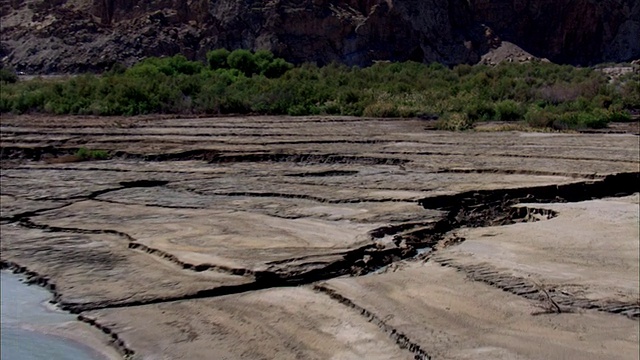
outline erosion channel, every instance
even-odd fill
[[[424,121],[333,117],[235,117],[202,119],[138,118],[58,118],[3,116],[1,123],[1,265],[51,290],[58,305],[101,332],[103,340],[131,359],[179,358],[432,359],[632,359],[637,356],[640,309],[638,290],[638,215],[640,183],[638,136],[631,134],[577,134],[498,132],[453,133],[428,131]],[[78,149],[108,153],[107,160],[80,159]]]

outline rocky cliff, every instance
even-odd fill
[[[202,59],[208,50],[223,47],[229,48],[271,49],[277,55],[296,63],[308,61],[324,64],[335,61],[353,65],[366,65],[378,60],[440,62],[446,64],[473,63],[503,39],[513,42],[534,55],[561,62],[585,64],[603,61],[622,61],[640,57],[640,0],[497,0],[272,0],[266,1],[236,0],[0,0],[1,32],[0,59],[21,71],[39,73],[91,71],[103,71],[116,62],[130,64],[146,57],[182,53],[189,57]]]
[[[545,57],[555,62],[577,64],[590,64],[600,62],[616,62],[632,60],[640,57],[640,0],[472,0],[472,12],[476,20],[486,25],[502,38],[516,44],[534,55]]]

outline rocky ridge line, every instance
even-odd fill
[[[192,59],[204,59],[207,51],[217,48],[268,49],[294,63],[315,62],[322,65],[336,61],[350,65],[368,65],[376,61],[403,61],[438,62],[450,65],[479,62],[484,55],[501,47],[503,39],[528,57],[546,58],[555,62],[585,65],[603,62],[622,62],[640,58],[640,3],[633,0],[612,0],[596,2],[588,0],[502,0],[498,1],[478,0],[359,0],[249,1],[241,2],[229,0],[214,1],[138,0],[134,1],[114,0],[47,1],[1,0],[0,7],[2,28],[0,58],[4,64],[34,74],[93,72],[104,72],[117,62],[130,65],[148,56],[168,56],[181,53]]]

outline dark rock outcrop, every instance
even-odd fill
[[[5,64],[29,73],[104,71],[117,62],[131,64],[145,57],[182,53],[192,59],[204,59],[206,52],[217,47],[268,49],[292,62],[299,63],[307,61],[323,64],[335,61],[353,65],[366,65],[378,60],[440,62],[445,64],[474,63],[502,38],[513,42],[532,54],[560,62],[586,64],[603,61],[623,61],[640,57],[640,2],[633,0],[611,0],[600,2],[588,0],[471,0],[272,0],[266,1],[244,0],[33,0],[0,0],[1,32],[0,56]]]
[[[476,20],[488,26],[503,39],[514,43],[536,56],[547,58],[554,62],[586,65],[601,62],[615,62],[635,60],[640,56],[640,0],[604,0],[600,1],[588,0],[472,0],[472,11]]]

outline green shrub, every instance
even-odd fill
[[[174,70],[176,74],[193,75],[197,74],[201,72],[203,68],[203,64],[197,61],[190,61],[186,59],[183,55],[178,54],[165,60],[168,67]]]
[[[561,130],[572,129],[578,129],[591,128],[595,129],[606,128],[609,122],[608,115],[605,111],[595,111],[593,112],[569,112],[558,114],[552,125],[553,128]]]
[[[127,67],[121,63],[117,62],[115,62],[105,74],[106,76],[119,75],[126,73]]]
[[[628,122],[632,121],[632,117],[631,116],[628,112],[624,111],[613,111],[609,113],[608,120],[611,122]]]
[[[584,113],[578,117],[578,126],[585,128],[600,129],[607,128],[610,121],[609,114],[605,112],[601,111],[595,111],[591,113]]]
[[[465,111],[470,120],[475,121],[485,121],[492,120],[495,116],[496,112],[493,106],[487,102],[479,101],[475,101],[467,105]]]
[[[75,155],[81,160],[105,160],[109,158],[109,154],[107,151],[101,150],[91,150],[83,147],[83,148],[78,149]]]
[[[228,55],[227,61],[228,65],[233,69],[237,69],[238,70],[247,76],[250,76],[258,71],[258,65],[256,61],[255,55],[248,50],[238,49],[240,50],[235,50]]]
[[[621,84],[620,92],[621,101],[625,109],[633,109],[640,110],[640,73],[638,73]]]
[[[131,77],[136,77],[150,79],[154,79],[158,77],[161,73],[158,67],[154,64],[148,63],[143,62],[136,65],[126,70],[125,75]]]
[[[152,76],[158,73],[161,73],[168,76],[172,76],[180,74],[191,75],[199,73],[203,68],[202,63],[188,60],[182,55],[179,54],[172,57],[160,58],[150,58],[146,59],[140,63],[133,66],[129,72],[140,76],[146,76],[150,75]]]
[[[512,100],[505,100],[495,103],[495,119],[499,121],[510,121],[521,120],[524,113],[522,106],[518,103]]]
[[[254,60],[256,64],[257,68],[257,73],[263,73],[266,69],[268,65],[274,61],[274,57],[273,53],[267,50],[259,50],[254,53]]]
[[[47,96],[45,94],[43,90],[33,90],[29,91],[24,91],[16,96],[13,102],[12,111],[19,114],[30,112],[40,111],[44,109],[44,104],[45,106]]]
[[[12,84],[17,82],[18,81],[18,77],[15,72],[5,68],[0,68],[0,83],[5,82],[3,83],[8,83]]]
[[[317,107],[313,105],[294,105],[287,109],[287,114],[291,116],[317,115],[317,114],[321,113],[320,109]]]
[[[225,49],[217,49],[207,52],[206,56],[208,64],[210,69],[214,70],[221,69],[226,69],[230,67],[227,62],[230,52]]]
[[[9,94],[1,93],[0,94],[0,113],[7,113],[12,111],[13,107],[13,100],[10,96]]]
[[[547,110],[541,108],[537,106],[533,106],[528,110],[524,116],[525,122],[530,126],[534,128],[548,128],[552,127],[556,117],[554,114]]]
[[[237,113],[305,115],[318,113],[341,115],[389,117],[412,117],[421,114],[433,114],[441,118],[440,127],[454,130],[471,128],[475,121],[491,120],[512,121],[523,119],[531,126],[564,128],[601,127],[610,121],[630,121],[629,111],[640,108],[640,84],[637,73],[624,76],[612,84],[598,71],[542,63],[522,64],[504,64],[497,67],[460,65],[450,69],[439,64],[428,65],[415,62],[397,63],[377,63],[368,68],[350,67],[336,63],[321,67],[311,64],[293,65],[267,51],[227,50],[219,49],[207,52],[207,64],[188,60],[183,55],[161,58],[149,58],[125,70],[119,65],[101,76],[83,76],[55,81],[39,79],[15,83],[4,82],[0,89],[0,112],[42,112],[60,114],[130,115],[153,113],[201,113],[214,114]]]
[[[459,77],[460,75],[460,77],[469,75],[473,70],[473,68],[471,65],[465,64],[461,64],[454,67],[454,70]]]
[[[279,78],[294,67],[293,64],[287,62],[283,59],[279,58],[268,63],[261,71],[262,74],[269,78]]]

